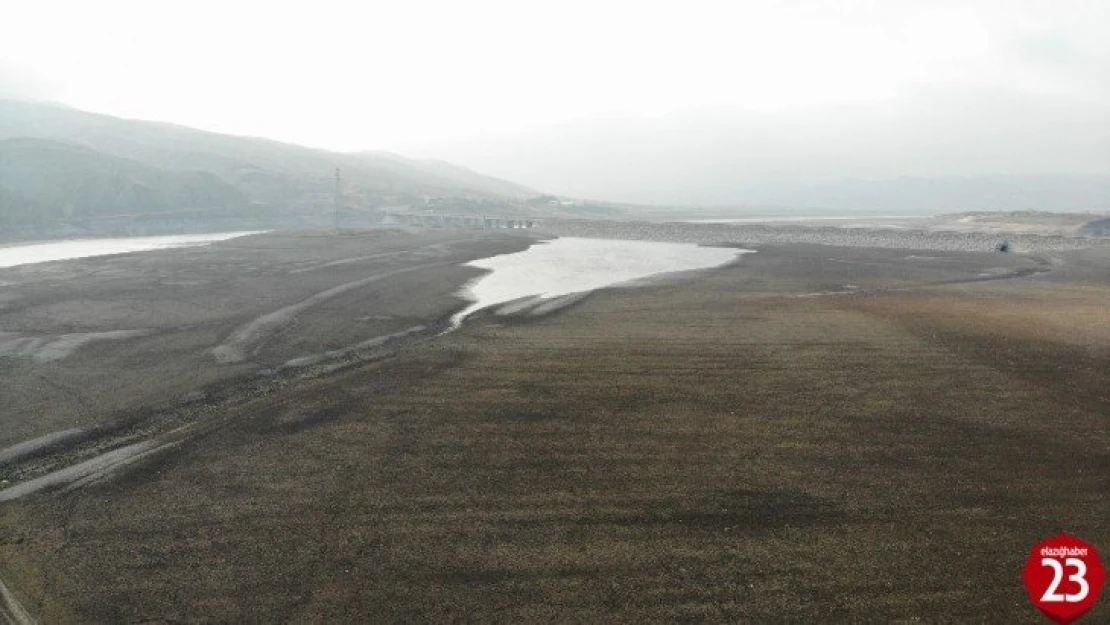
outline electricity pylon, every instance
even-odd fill
[[[335,171],[335,189],[334,196],[333,219],[334,230],[339,231],[339,215],[341,199],[341,173],[339,168],[337,167]]]

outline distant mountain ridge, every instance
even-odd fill
[[[487,176],[440,161],[418,161],[387,153],[336,153],[258,138],[232,136],[157,122],[137,121],[86,112],[53,104],[0,100],[0,229],[42,230],[52,223],[116,213],[191,211],[247,219],[260,225],[332,214],[336,168],[343,178],[343,210],[366,217],[383,208],[416,206],[431,198],[452,198],[494,206],[515,203],[539,193],[520,185]]]
[[[1005,88],[948,83],[903,89],[887,98],[817,107],[748,108],[742,103],[683,108],[656,115],[619,113],[412,147],[412,153],[430,154],[557,194],[613,202],[705,208],[782,209],[792,212],[858,212],[920,215],[967,211],[1028,210],[1102,213],[1110,209],[1110,109],[1099,100]]]
[[[706,199],[720,201],[725,197],[740,196],[755,204],[778,206],[805,207],[835,211],[891,211],[908,214],[930,214],[961,211],[1011,211],[1050,210],[1056,212],[1087,211],[1103,212],[1110,209],[1110,175],[983,175],[979,176],[906,177],[875,180],[850,179],[816,184],[796,184],[738,185],[719,195],[707,192]]]

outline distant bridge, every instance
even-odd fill
[[[531,229],[538,225],[539,221],[531,217],[496,217],[459,214],[426,214],[404,213],[388,213],[383,220],[383,224],[401,224],[413,226],[435,228],[490,229]]]
[[[477,215],[460,213],[406,212],[392,212],[387,209],[363,213],[356,210],[340,209],[327,216],[322,211],[284,211],[268,212],[263,210],[245,211],[219,208],[191,208],[161,211],[127,213],[83,215],[54,219],[49,223],[59,226],[74,226],[86,228],[98,226],[136,226],[141,229],[146,224],[167,221],[212,220],[254,220],[259,222],[260,226],[285,219],[292,220],[302,219],[299,225],[304,226],[303,219],[334,220],[336,225],[343,223],[350,225],[357,223],[367,226],[380,225],[404,225],[428,228],[477,229],[530,229],[538,226],[540,222],[535,217]]]

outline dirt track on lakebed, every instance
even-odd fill
[[[283,383],[226,404],[204,429],[104,482],[0,504],[0,574],[30,612],[49,622],[192,621],[694,620],[895,620],[1038,622],[1020,586],[1020,569],[1033,542],[1063,530],[1107,546],[1110,388],[1110,259],[1102,249],[1045,256],[765,245],[735,264],[677,284],[599,291],[556,315],[536,320],[479,318],[451,334],[402,348],[394,355]],[[271,368],[312,350],[300,343],[325,326],[306,322],[257,350],[228,368]],[[205,335],[210,349],[263,315],[364,276],[360,273],[261,305]],[[414,315],[370,333],[394,333],[437,316]],[[422,292],[403,286],[421,273],[398,275],[398,299]],[[96,342],[49,366],[70,365]],[[1106,600],[1087,619],[1106,620]]]
[[[0,395],[4,398],[4,426],[0,433],[0,448],[54,432],[97,425],[107,418],[126,416],[129,411],[201,399],[196,393],[223,382],[374,339],[438,324],[466,303],[452,294],[481,271],[460,265],[468,260],[526,248],[531,239],[526,236],[464,232],[363,231],[336,236],[321,234],[272,234],[236,239],[207,246],[65,261],[0,269]]]

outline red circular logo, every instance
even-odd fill
[[[1023,581],[1033,605],[1051,620],[1065,625],[1079,618],[1094,606],[1104,585],[1106,574],[1103,564],[1095,547],[1089,543],[1069,534],[1060,534],[1034,545],[1023,572]]]

